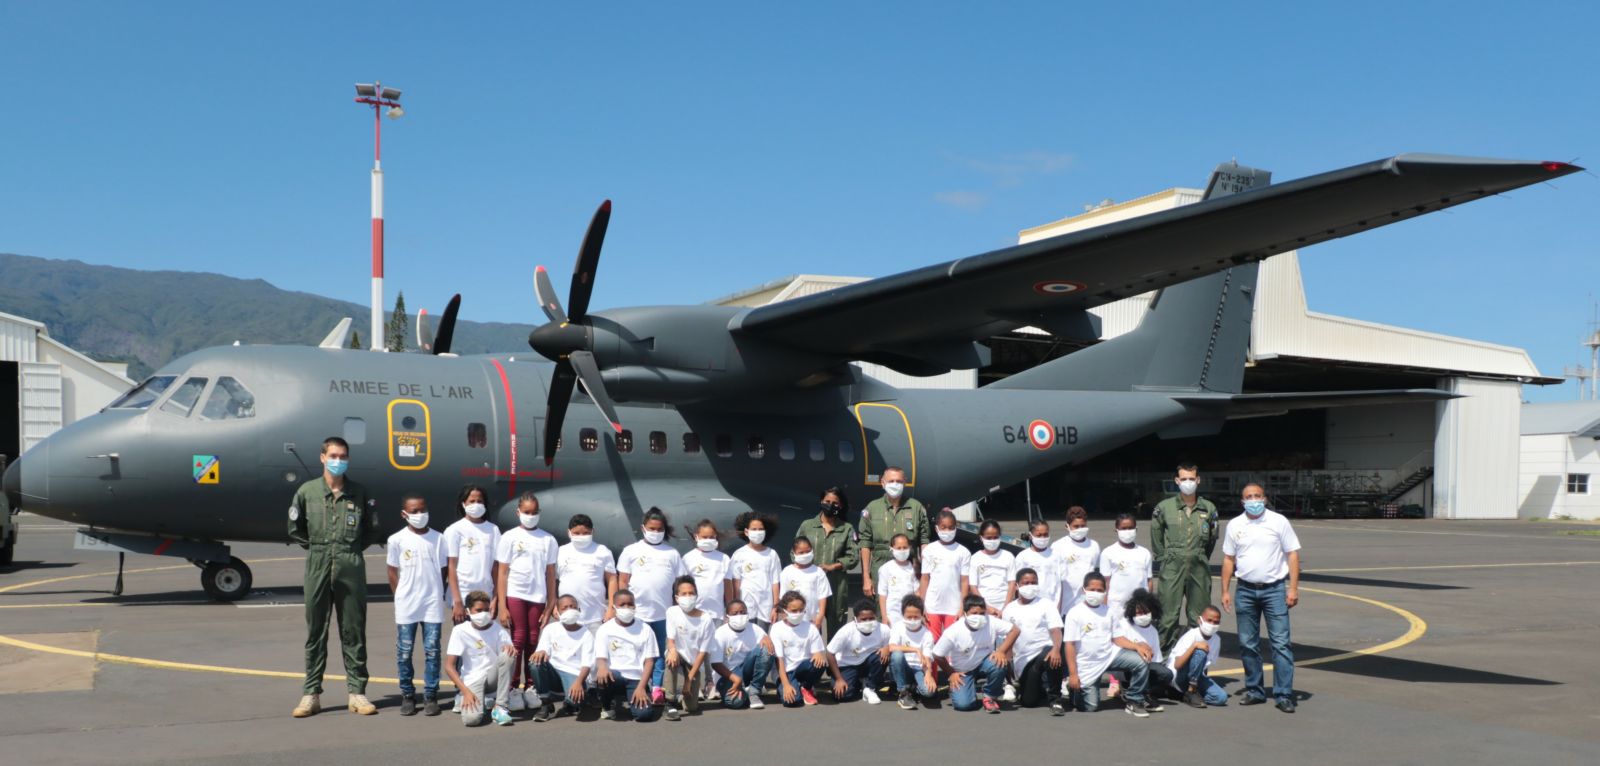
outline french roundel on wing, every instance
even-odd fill
[[[1047,280],[1035,283],[1033,288],[1036,293],[1049,296],[1064,296],[1078,293],[1086,289],[1086,284],[1067,280]]]
[[[1054,428],[1046,420],[1036,419],[1028,424],[1028,438],[1030,442],[1036,449],[1045,450],[1054,444],[1056,434]]]

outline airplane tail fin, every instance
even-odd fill
[[[1178,391],[1235,394],[1241,392],[1259,264],[1248,263],[1158,291],[1139,325],[1133,331],[991,384],[990,388],[1013,389],[1124,391],[1131,390]],[[1209,199],[1268,185],[1271,173],[1225,162],[1212,173],[1204,196]]]

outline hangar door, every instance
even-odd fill
[[[63,385],[59,365],[46,363],[22,362],[19,366],[20,389],[19,393],[22,435],[22,448],[24,452],[35,444],[52,434],[63,426]]]
[[[866,485],[879,485],[882,471],[889,466],[899,466],[906,471],[906,483],[908,487],[915,487],[917,474],[914,439],[907,416],[896,405],[881,403],[858,403],[854,409],[861,431]]]

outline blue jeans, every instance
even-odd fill
[[[846,694],[836,700],[841,703],[861,699],[863,687],[876,691],[882,684],[885,668],[877,653],[873,652],[857,665],[847,666],[839,665],[840,675],[847,685]]]
[[[578,702],[570,698],[567,693],[576,679],[576,675],[562,671],[549,662],[533,664],[533,677],[536,689],[543,702],[553,702],[561,698],[570,706],[578,706]]]
[[[1074,707],[1078,710],[1092,712],[1098,710],[1100,701],[1099,682],[1113,671],[1121,671],[1128,677],[1128,682],[1122,693],[1126,701],[1141,703],[1146,702],[1149,679],[1149,667],[1137,652],[1119,648],[1111,664],[1095,683],[1084,682],[1081,689],[1072,691],[1071,698]]]
[[[815,664],[808,658],[796,664],[786,666],[786,675],[790,685],[797,687],[796,695],[793,702],[784,700],[783,704],[787,707],[804,707],[804,702],[799,693],[798,688],[813,689],[822,676],[823,670]]]
[[[924,669],[920,668],[913,669],[907,661],[904,652],[892,652],[890,660],[890,670],[897,690],[913,689],[918,695],[929,699],[934,696],[936,690],[927,684]]]
[[[642,706],[633,705],[632,696],[639,679],[628,679],[614,673],[612,682],[608,684],[600,684],[597,688],[603,706],[611,710],[624,705],[635,722],[650,722],[658,720],[663,710],[647,702]]]
[[[425,659],[424,670],[424,694],[426,698],[435,698],[439,687],[441,668],[441,655],[440,646],[441,624],[424,622],[397,625],[397,660],[399,685],[404,696],[415,696],[413,656],[416,628],[420,624],[422,629]]]
[[[994,663],[992,657],[986,657],[978,667],[964,673],[960,684],[950,684],[950,697],[953,709],[959,711],[972,711],[980,707],[977,697],[977,677],[982,676],[984,680],[984,694],[998,702],[1002,694],[1006,676],[1006,669]]]
[[[744,709],[748,707],[751,695],[759,696],[762,692],[772,663],[772,655],[762,648],[758,646],[746,656],[738,668],[729,668],[737,673],[743,684],[743,694],[735,698],[729,696],[732,685],[728,679],[719,676],[716,685],[716,690],[721,696],[725,709]]]
[[[1197,647],[1183,667],[1178,668],[1178,674],[1176,686],[1185,693],[1190,686],[1203,693],[1207,705],[1220,706],[1227,704],[1228,694],[1206,674],[1206,664],[1209,656],[1204,648]]]
[[[652,689],[662,687],[665,669],[664,659],[667,645],[666,630],[666,620],[646,622],[646,624],[654,634],[656,639],[659,653],[651,673],[650,685]]]
[[[1245,673],[1245,693],[1264,698],[1262,656],[1260,649],[1260,622],[1264,617],[1273,655],[1274,667],[1272,697],[1281,700],[1292,699],[1294,672],[1286,581],[1282,580],[1267,586],[1256,586],[1239,580],[1236,592],[1237,627],[1241,659]]]

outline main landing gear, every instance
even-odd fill
[[[219,542],[163,537],[155,535],[80,528],[76,548],[115,551],[118,555],[118,572],[112,592],[114,596],[122,596],[125,555],[131,553],[185,558],[201,569],[201,587],[212,599],[223,602],[243,600],[250,592],[253,581],[251,570],[242,560],[231,555],[229,547]]]

